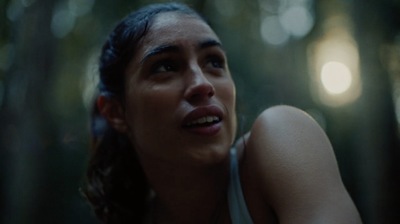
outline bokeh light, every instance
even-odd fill
[[[321,81],[324,87],[327,91],[328,93],[333,94],[340,94],[346,92],[350,88],[352,81],[352,75],[348,67],[344,64],[339,62],[332,61],[323,65],[321,72]]]
[[[315,23],[313,14],[311,11],[311,1],[306,0],[298,1],[288,1],[284,0],[266,1],[260,0],[259,4],[261,12],[261,21],[260,30],[261,36],[265,43],[276,46],[284,45],[292,38],[296,39],[306,36],[311,30]]]
[[[313,26],[314,22],[314,19],[309,11],[306,7],[302,6],[295,6],[287,9],[280,17],[280,21],[284,29],[289,33],[295,37],[301,38],[302,37],[306,35],[310,31]]]
[[[261,35],[264,41],[272,45],[281,45],[287,42],[289,38],[289,34],[286,31],[281,25],[278,16],[269,16],[264,18],[261,24]]]
[[[325,33],[321,39],[310,45],[309,50],[309,66],[311,70],[310,74],[313,81],[311,87],[312,95],[316,101],[329,106],[337,107],[349,104],[355,101],[361,95],[361,86],[359,70],[359,58],[357,45],[349,30],[348,20],[344,17],[337,16],[325,22]]]

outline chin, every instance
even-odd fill
[[[226,162],[228,160],[229,162],[230,149],[230,145],[226,145],[228,146],[217,146],[211,147],[207,149],[202,149],[196,150],[197,152],[193,154],[193,161],[188,163],[192,165],[204,166],[208,166],[219,165]]]

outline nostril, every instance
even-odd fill
[[[215,92],[215,90],[213,86],[211,84],[211,88],[208,95],[210,97],[214,96]]]

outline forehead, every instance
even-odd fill
[[[143,39],[143,46],[169,44],[181,44],[185,43],[189,44],[191,43],[195,44],[206,39],[213,39],[219,41],[219,39],[212,29],[202,20],[192,15],[188,15],[177,12],[168,12],[166,13],[162,13],[156,16],[146,35]]]

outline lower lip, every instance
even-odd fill
[[[217,134],[220,131],[221,127],[221,122],[208,126],[200,127],[191,127],[186,129],[190,131],[190,132],[198,135],[209,136],[213,136]]]

